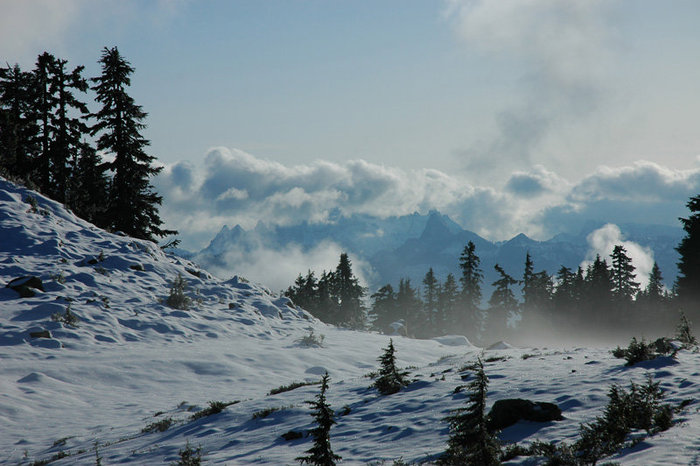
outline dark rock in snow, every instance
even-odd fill
[[[504,399],[495,402],[488,416],[489,419],[488,424],[489,429],[493,431],[500,430],[510,426],[521,420],[526,420],[536,422],[549,422],[563,419],[560,408],[555,403],[539,402],[533,402],[529,400],[521,399]]]
[[[43,284],[40,278],[33,276],[25,276],[14,279],[7,284],[6,287],[14,290],[23,298],[35,296],[34,288],[43,292],[44,290]]]
[[[33,338],[52,338],[51,332],[48,330],[43,330],[39,331],[33,331],[29,333],[30,337]]]

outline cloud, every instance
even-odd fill
[[[597,0],[573,0],[564,2],[556,0],[501,0],[497,1],[477,0],[448,0],[446,16],[459,37],[471,51],[483,54],[490,60],[506,62],[506,69],[512,73],[516,96],[510,99],[508,105],[495,115],[495,133],[458,153],[468,170],[481,173],[498,171],[506,163],[515,168],[529,167],[534,162],[543,162],[543,151],[539,150],[545,140],[559,129],[589,115],[599,107],[606,90],[607,74],[614,57],[608,17],[612,2]]]
[[[677,218],[686,214],[685,202],[700,191],[700,169],[676,170],[646,161],[616,168],[602,167],[575,184],[542,166],[514,171],[503,187],[492,184],[475,185],[458,174],[425,169],[407,170],[356,160],[337,163],[318,161],[303,165],[289,166],[263,159],[236,149],[217,148],[211,150],[199,167],[185,162],[166,166],[153,183],[165,200],[161,213],[168,227],[180,230],[185,247],[200,249],[225,225],[240,225],[249,230],[259,222],[281,225],[330,222],[338,215],[366,214],[379,217],[404,215],[436,209],[450,216],[464,227],[492,240],[506,240],[522,232],[536,239],[547,239],[558,233],[578,233],[584,227],[599,226],[605,223],[651,223],[678,226]]]
[[[596,255],[600,255],[610,266],[611,260],[610,256],[615,246],[620,245],[624,247],[626,251],[626,255],[631,258],[632,264],[635,268],[636,277],[635,280],[640,283],[643,289],[647,284],[654,262],[654,255],[651,249],[630,241],[625,241],[619,227],[613,224],[607,224],[589,234],[587,238],[590,247],[585,259],[580,266],[585,270],[588,265],[592,264],[595,259]]]

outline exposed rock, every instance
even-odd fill
[[[25,276],[14,279],[7,284],[6,287],[14,290],[23,298],[36,296],[35,295],[34,289],[45,291],[41,279],[35,276]]]
[[[537,422],[549,422],[563,419],[560,408],[555,403],[539,402],[533,402],[529,400],[521,399],[504,399],[495,402],[488,416],[489,419],[488,424],[489,429],[493,431],[500,430],[512,425],[521,420]]]
[[[29,333],[30,337],[33,338],[52,338],[51,332],[48,330],[43,330],[39,331],[33,331]]]

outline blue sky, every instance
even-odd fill
[[[700,51],[699,1],[658,2],[643,0],[497,0],[209,1],[3,0],[0,4],[0,59],[29,68],[44,49],[98,74],[97,62],[102,46],[117,46],[136,68],[131,93],[149,114],[145,136],[151,140],[151,153],[168,167],[156,184],[165,196],[164,217],[192,245],[200,245],[224,224],[254,225],[257,220],[291,222],[302,218],[322,221],[335,206],[344,211],[394,215],[438,207],[465,226],[495,240],[523,231],[541,239],[561,231],[575,213],[613,221],[623,213],[640,212],[630,220],[670,224],[683,214],[686,197],[699,192]]]

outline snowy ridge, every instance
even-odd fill
[[[399,366],[410,367],[411,384],[400,392],[383,398],[372,388],[368,373],[377,369],[377,359],[390,337],[328,327],[288,301],[242,279],[220,280],[186,260],[167,255],[151,243],[106,233],[66,212],[61,205],[0,179],[0,286],[26,274],[40,277],[45,290],[25,299],[9,288],[0,288],[0,464],[27,464],[52,458],[55,465],[95,465],[95,444],[104,464],[171,464],[187,442],[202,449],[204,464],[291,464],[311,446],[311,438],[284,440],[281,435],[292,430],[303,433],[313,427],[306,401],[314,398],[319,388],[313,384],[270,396],[268,391],[293,382],[314,382],[327,370],[332,378],[327,400],[336,411],[338,423],[331,431],[332,449],[343,457],[343,464],[365,464],[384,461],[429,462],[443,452],[448,435],[445,418],[453,409],[464,406],[465,393],[457,389],[469,382],[472,373],[464,368],[482,352],[458,335],[427,341],[394,337]],[[676,405],[700,393],[700,355],[682,350],[678,356],[627,367],[605,349],[516,349],[504,343],[484,352],[489,379],[489,406],[498,399],[518,397],[557,403],[563,411],[564,421],[545,423],[521,422],[502,431],[502,441],[574,441],[581,423],[591,422],[602,413],[610,383],[641,382],[649,372],[666,392],[666,401]],[[700,460],[700,415],[695,401],[678,414],[678,422],[671,428],[610,459],[625,464],[648,465],[697,464]],[[163,305],[173,280],[179,274],[186,278],[192,305],[185,311]],[[192,421],[191,416],[211,401],[235,402],[219,413]],[[79,319],[76,327],[51,320],[51,315],[65,313],[68,306]],[[304,346],[299,341],[311,331],[325,338],[322,346]],[[143,428],[170,417],[173,422],[166,431],[142,432]],[[31,338],[30,332],[49,330],[52,338]],[[525,458],[517,458],[509,464],[536,464]],[[26,202],[29,195],[36,199],[36,209]]]

